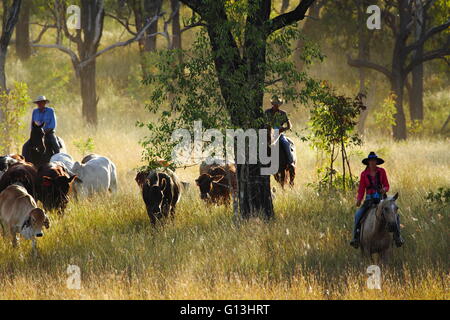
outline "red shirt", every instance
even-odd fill
[[[375,188],[371,188],[370,186],[370,182],[368,177],[370,174],[370,172],[368,168],[362,172],[360,177],[360,181],[358,191],[357,199],[358,201],[362,201],[364,197],[365,193],[368,194],[373,194],[377,192]],[[377,167],[377,172],[379,176],[380,183],[382,188],[387,192],[389,191],[389,183],[387,178],[386,171],[382,168]],[[375,187],[376,183],[377,183],[376,178],[376,176],[371,176],[372,181]]]

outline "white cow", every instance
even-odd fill
[[[109,191],[115,193],[117,190],[117,175],[116,167],[112,161],[105,157],[97,157],[92,159],[85,164],[75,162],[72,168],[73,175],[74,173],[83,182],[76,185],[78,195],[85,196],[90,196],[96,193],[105,192]]]
[[[59,153],[54,155],[53,155],[50,160],[50,162],[57,164],[65,168],[69,173],[69,174],[74,175],[72,170],[75,162],[71,156],[65,153]]]

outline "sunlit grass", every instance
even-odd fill
[[[51,216],[51,228],[39,242],[39,259],[32,258],[30,244],[22,241],[19,249],[13,250],[9,241],[0,241],[0,298],[9,299],[251,299],[448,299],[448,208],[433,208],[424,202],[426,191],[450,185],[449,168],[448,141],[412,141],[404,143],[368,144],[361,149],[366,153],[374,148],[385,158],[393,192],[399,190],[405,248],[394,250],[394,257],[389,268],[383,270],[382,291],[368,290],[366,269],[370,262],[362,260],[359,252],[348,245],[354,209],[353,194],[336,198],[320,197],[305,184],[314,180],[315,156],[304,144],[299,149],[299,174],[296,188],[284,193],[278,189],[275,203],[276,219],[268,224],[257,219],[246,222],[235,222],[230,208],[220,207],[207,208],[200,200],[194,187],[182,196],[175,220],[157,228],[151,227],[138,191],[133,180],[132,169],[139,165],[139,145],[135,142],[136,132],[121,133],[113,136],[104,131],[97,131],[94,137],[98,143],[98,153],[109,155],[118,165],[122,191],[117,196],[99,196],[88,201],[71,203],[65,217]],[[68,264],[80,266],[82,273],[82,290],[69,290],[66,286]],[[197,173],[197,167],[178,171],[182,179],[192,183]],[[356,172],[362,170],[355,156],[353,167]],[[127,141],[123,145],[116,140]]]

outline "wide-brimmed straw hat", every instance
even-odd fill
[[[367,158],[363,159],[362,162],[364,165],[368,165],[370,160],[375,160],[377,161],[377,165],[380,165],[384,163],[385,161],[381,158],[378,157],[375,152],[370,152],[370,153]]]
[[[44,101],[47,103],[48,103],[51,101],[49,100],[44,96],[39,96],[32,102],[35,103],[36,103]]]
[[[272,104],[281,105],[285,102],[276,95],[274,95],[271,100],[271,102]]]

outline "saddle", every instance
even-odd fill
[[[371,200],[366,200],[363,204],[364,209],[364,213],[363,214],[360,221],[360,225],[362,226],[362,225],[366,219],[367,215],[370,210],[371,209],[376,208],[380,202],[380,199],[369,199]]]

